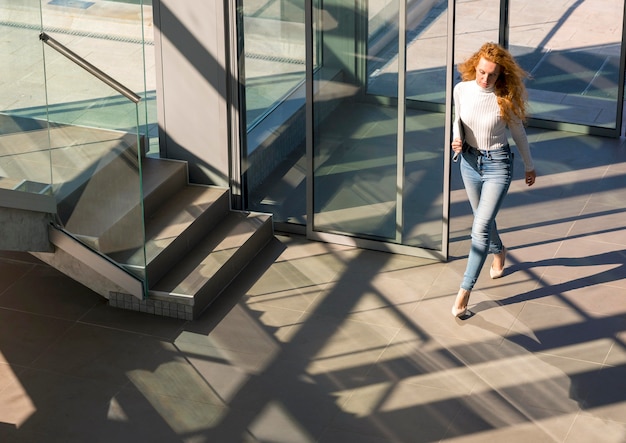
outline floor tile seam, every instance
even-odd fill
[[[560,439],[547,427],[542,424],[541,420],[537,420],[532,413],[527,410],[541,409],[531,404],[527,404],[521,401],[512,401],[510,395],[506,395],[498,391],[494,391],[501,395],[501,399],[507,402],[507,404],[520,414],[524,419],[524,421],[517,420],[516,422],[504,422],[499,424],[493,423],[487,431],[512,431],[520,425],[530,425],[543,431],[547,435],[551,437],[552,441],[559,442],[566,441]],[[542,409],[552,415],[542,418],[550,418],[559,417],[563,415],[571,414],[571,412],[554,409]],[[459,405],[459,410],[453,419],[445,435],[448,436],[450,430],[459,414],[463,412]],[[441,442],[442,443],[448,440],[445,437]],[[479,433],[486,431],[484,430],[475,432]],[[451,438],[456,437],[452,434]],[[571,422],[574,423],[574,417]],[[579,410],[575,412],[578,414]]]
[[[338,401],[339,397],[335,400],[337,403],[337,412],[331,419],[328,426],[331,427],[337,415],[341,414],[346,408],[358,393],[365,385],[354,384],[354,386],[347,388],[338,385],[335,390],[344,393],[341,395],[342,401]],[[385,353],[382,350],[376,361],[370,362],[363,376],[366,380],[379,364],[381,356]],[[385,381],[373,383],[369,382],[367,386],[377,385],[383,383],[387,385],[390,383],[395,386],[402,384],[394,380],[390,380],[386,379]],[[377,409],[373,407],[373,413],[375,413]],[[371,416],[370,412],[367,416]]]
[[[580,219],[587,219],[584,217],[586,209],[589,205],[593,194],[588,194],[585,200],[576,217],[573,217],[573,219],[565,234],[565,238],[570,238],[573,230],[575,226],[579,223]]]
[[[325,428],[320,433],[319,438],[315,442],[320,443],[324,443],[328,441],[333,442],[337,440],[326,440],[325,437],[328,433],[337,432],[354,437],[356,442],[363,441],[378,443],[389,443],[388,437],[379,432],[374,434],[370,431],[365,430],[359,427],[356,428],[347,426],[342,423],[337,421],[337,417],[341,414],[342,416],[346,412],[343,410],[338,410],[336,414],[332,416]],[[373,420],[370,413],[366,418]],[[347,403],[345,403],[339,407],[344,407]],[[398,440],[392,440],[394,443]]]
[[[581,415],[582,411],[582,409],[577,411],[573,418],[567,431],[564,436],[563,443],[565,443],[569,441],[570,435],[571,435],[575,425]]]
[[[445,261],[433,260],[433,262],[416,264],[401,268],[384,270],[377,271],[373,276],[378,277],[384,281],[387,280],[401,282],[413,282],[415,278],[423,276],[426,273],[431,281],[429,288],[435,280],[441,276],[445,266],[451,262],[456,260],[456,256],[450,256]],[[406,273],[413,273],[412,277],[407,277]],[[434,272],[436,275],[432,276],[433,272],[433,268],[438,269]],[[374,283],[380,280],[372,280]]]
[[[588,286],[593,287],[606,287],[616,291],[617,292],[623,292],[626,296],[626,287],[618,285],[616,282],[626,282],[626,281],[623,277],[618,279],[614,279],[608,282],[603,282],[595,283]],[[625,268],[626,267],[626,263],[623,264],[613,263],[613,267],[610,270]],[[594,275],[587,279],[593,279]],[[606,270],[602,272],[607,272]]]
[[[591,418],[595,419],[600,420],[605,423],[611,423],[616,424],[623,428],[626,436],[626,419],[620,421],[614,417],[604,417],[594,412],[595,407],[593,408],[581,409],[579,412],[579,418]],[[624,443],[623,439],[620,443]]]
[[[30,363],[31,369],[36,369],[38,363],[44,356],[53,351],[58,344],[63,343],[73,329],[75,329],[78,323],[74,321],[63,320],[69,323],[68,327],[64,329],[61,333],[57,335],[55,339],[48,343],[46,347],[40,350],[40,352],[33,359]],[[39,315],[42,317],[46,317],[47,316]],[[55,318],[53,317],[47,317],[50,318]]]
[[[439,349],[443,351],[449,351],[449,348],[455,348],[459,347],[459,343],[463,343],[463,346],[468,346],[470,347],[475,344],[483,345],[485,342],[485,337],[474,337],[468,338],[464,335],[459,335],[457,330],[453,329],[450,333],[436,332],[427,332],[430,340],[437,340],[437,343],[441,343],[441,340],[449,341],[451,339],[455,340],[455,344],[451,346],[442,345]],[[506,338],[505,336],[495,334],[487,339],[490,347],[498,348]],[[444,312],[446,320],[447,321],[455,322],[455,320],[450,314],[448,310]],[[464,321],[467,325],[467,327],[471,326],[472,319],[470,318]]]
[[[507,357],[477,363],[465,363],[453,368],[443,368],[439,370],[426,372],[426,374],[435,374],[439,372],[445,373],[446,376],[450,376],[451,372],[458,371],[460,379],[464,377],[462,372],[466,372],[470,375],[475,375],[477,380],[482,381],[484,385],[494,392],[519,386],[519,383],[499,383],[496,387],[496,383],[488,381],[486,377],[482,376],[483,371],[480,367],[487,366],[493,368],[493,364],[509,365],[516,360],[523,359],[529,356],[537,355],[537,353],[527,352],[527,353],[514,356],[514,358]],[[476,390],[476,382],[467,393],[461,393],[455,390],[452,390],[414,379],[414,376],[407,376],[406,378],[395,381],[395,385],[399,385],[405,384],[413,386],[424,387],[450,393],[456,396],[466,397],[478,393]],[[591,362],[584,360],[580,360],[569,358],[569,360],[579,361],[592,364],[601,368],[601,364],[597,362]],[[550,375],[540,381],[555,379],[554,375]],[[563,376],[569,377],[578,373],[567,373],[563,372]],[[534,383],[538,380],[522,382],[522,384]],[[487,390],[481,388],[480,392],[487,392]],[[556,356],[562,359],[566,357]],[[547,354],[551,357],[555,356]],[[463,362],[459,359],[462,364]]]
[[[45,318],[62,321],[63,322],[70,323],[73,325],[77,323],[80,323],[79,319],[71,319],[54,315],[46,314],[39,312],[35,312],[22,309],[19,309],[7,306],[1,306],[2,301],[2,297],[0,294],[0,311],[5,311],[10,313],[13,312],[21,314],[24,314],[35,317]]]
[[[403,328],[398,328],[395,334],[391,337],[389,341],[384,347],[380,347],[378,356],[374,359],[365,372],[365,377],[368,377],[372,372],[377,367],[384,362],[383,358],[385,354],[390,348],[394,346],[396,338],[401,334]],[[356,388],[353,388],[352,391],[354,392]]]
[[[339,322],[340,325],[344,325],[346,322],[361,325],[365,325],[374,328],[390,331],[394,331],[393,336],[395,337],[399,330],[403,329],[406,325],[410,323],[410,319],[407,318],[401,325],[387,325],[359,319],[353,317],[359,314],[358,312],[354,313],[347,313],[341,316],[330,313],[314,313],[304,312],[302,316],[310,318],[311,316],[329,320],[333,322]],[[292,326],[297,327],[297,324]],[[305,322],[301,324],[307,323]],[[331,335],[330,339],[332,339]]]
[[[192,403],[198,405],[206,405],[229,410],[234,409],[247,410],[241,407],[233,408],[228,402],[215,392],[215,390],[201,373],[200,373],[194,368],[195,373],[202,379],[203,385],[201,386],[205,387],[211,391],[211,395],[214,395],[214,400],[199,400],[196,391],[180,394],[171,394],[162,390],[158,392],[150,392],[151,395],[166,399],[178,400],[183,401],[187,404]],[[112,398],[114,398],[119,394],[123,394],[124,392],[131,391],[139,394],[145,396],[144,391],[138,386],[134,384],[132,380],[129,377],[127,383],[119,387],[119,391],[113,394]]]
[[[513,251],[517,249],[521,250],[535,246],[539,246],[547,244],[559,243],[565,241],[574,239],[585,236],[584,234],[574,235],[573,236],[562,232],[554,233],[554,231],[544,230],[539,226],[530,226],[532,227],[521,228],[516,230],[515,233],[520,235],[523,233],[527,235],[526,238],[531,237],[535,234],[540,234],[546,238],[543,240],[531,242],[527,240],[523,245],[518,245],[508,250]],[[569,221],[565,223],[573,223],[573,221]]]
[[[560,306],[556,304],[547,302],[542,302],[541,299],[529,300],[524,303],[533,304],[540,307],[544,307],[549,306],[550,308],[573,311],[578,313],[584,317],[585,321],[595,321],[609,317],[622,316],[626,319],[626,312],[600,311],[588,308],[583,308],[579,306],[573,305],[573,303],[568,300],[564,300],[563,295],[558,295],[559,299],[563,301],[567,306]],[[618,288],[623,291],[626,296],[626,289],[622,288]],[[590,285],[593,286],[604,286],[602,285]]]
[[[541,329],[532,329],[533,333],[545,331],[548,331],[555,328],[571,327],[581,323],[579,322],[575,322],[564,324],[560,323],[560,324],[551,326],[547,326]],[[616,339],[615,332],[611,336],[607,335],[603,337],[595,337],[594,340],[603,339],[608,339],[613,342],[607,353],[603,361],[606,361],[609,355],[609,351],[612,347]],[[601,317],[592,317],[585,314],[585,321],[596,321],[607,316],[603,313]],[[532,352],[541,353],[547,355],[562,357],[561,355],[544,351],[534,351]],[[563,310],[572,308],[570,308],[552,305],[549,307]],[[593,363],[602,363],[600,362],[581,359],[580,361],[587,361]],[[518,315],[522,315],[521,314],[526,307],[524,306]],[[555,349],[561,349],[564,346],[560,346]],[[533,302],[527,302],[530,303],[535,303]],[[576,343],[581,343],[580,341]]]
[[[284,294],[291,297],[295,291],[297,291],[295,295],[306,295],[316,291],[320,292],[325,290],[327,285],[331,285],[336,282],[313,283],[313,282],[307,285],[292,285],[283,289],[273,290],[269,289],[263,292],[255,293],[254,295],[246,294],[246,301],[250,301],[252,303],[256,303],[255,299],[261,297],[266,297],[274,295],[278,297]],[[263,280],[264,276],[259,279]]]
[[[580,213],[579,212],[579,217],[585,218],[584,216],[587,208],[594,204],[596,204],[595,200],[599,197],[601,198],[606,191],[597,192],[597,190],[589,193]],[[614,164],[610,163],[604,167],[604,171],[599,175],[598,179],[601,181],[609,177],[618,176],[621,174],[618,172],[612,174],[611,167]],[[572,228],[576,224],[576,220],[572,226]],[[612,205],[605,205],[608,206],[614,206]]]
[[[556,380],[555,377],[549,377],[536,381],[526,381],[522,383],[504,383],[492,382],[475,372],[476,378],[469,392],[463,393],[439,387],[420,384],[413,384],[413,386],[419,386],[437,390],[451,394],[447,399],[459,399],[457,400],[468,399],[477,396],[482,396],[492,394],[497,394],[502,398],[507,400],[507,403],[512,404],[516,402],[519,407],[514,407],[518,411],[525,409],[539,409],[554,415],[560,415],[564,413],[571,412],[564,408],[554,408],[537,406],[522,400],[511,401],[515,396],[506,392],[527,385],[546,382],[552,380]],[[531,417],[530,413],[526,412],[527,418]],[[563,377],[570,378],[565,373]],[[535,422],[535,420],[530,419],[530,422]],[[576,413],[581,411],[577,409]]]
[[[480,380],[485,379],[480,373],[484,373],[484,369],[488,369],[493,370],[500,366],[508,367],[513,363],[519,362],[534,357],[535,353],[524,348],[520,347],[521,352],[513,355],[501,355],[503,356],[494,355],[490,358],[475,362],[469,362],[453,352],[449,352],[455,356],[458,364],[455,366],[436,369],[432,371],[426,372],[426,374],[439,374],[443,372],[446,377],[450,376],[450,372],[457,372],[461,373],[468,370],[472,374],[476,374]],[[421,382],[411,380],[414,376],[411,376],[401,382],[409,384],[434,387]],[[509,386],[514,386],[514,384],[510,384]]]
[[[255,356],[259,354],[259,351],[255,349],[251,351],[242,349],[231,345],[220,346],[204,343],[200,344],[192,342],[180,342],[176,343],[172,343],[178,354],[187,361],[191,358],[203,359],[207,357],[206,355],[189,349],[191,347],[211,350],[229,353],[234,355],[251,356]],[[217,362],[220,363],[227,364],[234,367],[236,365],[229,361],[228,356],[221,356]],[[293,361],[288,357],[284,358],[285,361]],[[255,372],[249,372],[245,369],[242,369],[246,374]],[[297,361],[301,361],[301,359],[297,359]]]
[[[32,264],[26,270],[23,275],[22,275],[6,287],[5,287],[3,291],[0,292],[0,305],[2,301],[2,298],[11,288],[34,272],[34,271],[38,265],[36,264]],[[0,263],[1,263],[6,260],[0,258]],[[18,263],[24,264],[27,262],[15,262]]]
[[[260,318],[254,320],[255,325],[266,332],[271,336],[275,338],[271,331],[276,328],[281,328],[286,335],[291,335],[291,331],[296,330],[297,335],[297,328],[301,328],[306,323],[309,318],[322,315],[308,309],[315,303],[316,297],[306,308],[299,309],[277,305],[271,302],[262,301],[251,304],[246,303],[245,308],[250,311],[255,312],[259,312],[257,308],[268,308],[263,311],[264,313],[271,312],[277,312],[297,314],[297,318],[287,324],[284,323],[279,325],[265,324]]]
[[[527,305],[534,305],[540,308],[544,308],[548,306],[553,309],[557,309],[563,311],[573,311],[579,314],[586,321],[595,320],[598,318],[588,315],[588,311],[580,309],[579,307],[571,305],[573,304],[567,300],[564,300],[563,294],[554,294],[556,296],[566,304],[566,306],[558,306],[560,305],[546,303],[541,301],[541,299],[534,299],[525,301],[521,311],[519,312],[518,316],[521,316],[522,312],[525,310]],[[578,321],[574,323],[563,324],[559,324],[558,327],[568,326],[572,326],[581,322]],[[552,328],[555,326],[551,326],[548,328]]]
[[[367,366],[369,371],[370,367],[375,366],[379,362],[382,355],[389,348],[390,343],[383,345],[373,346],[365,349],[361,349],[354,351],[344,351],[326,355],[318,355],[319,351],[301,357],[289,350],[283,350],[281,358],[288,361],[293,361],[301,363],[306,359],[307,365],[311,364],[321,364],[341,358],[350,358],[370,353],[375,354],[370,361],[363,363],[359,363],[359,366]],[[297,356],[293,359],[289,356],[295,355]],[[324,351],[321,347],[320,350]]]
[[[6,257],[0,257],[0,263],[3,262],[7,262],[26,265],[39,266],[45,267],[45,264],[41,263],[37,263],[35,257],[31,256],[33,259],[33,261],[30,260]]]
[[[242,355],[249,356],[258,355],[258,350],[243,350],[232,345],[216,345],[209,343],[203,343],[199,344],[191,341],[183,341],[185,342],[172,343],[176,350],[185,358],[194,352],[185,349],[185,345]],[[278,353],[284,361],[292,361],[301,363],[303,359],[297,350],[300,343],[291,340],[287,341],[276,341],[275,342],[279,349]],[[307,355],[307,360],[313,363],[325,361],[350,355],[354,355],[355,351],[350,351],[350,353],[345,352],[321,357],[315,355]],[[378,346],[356,351],[359,353],[377,351],[382,353],[392,344],[391,340],[383,346]],[[229,363],[226,357],[223,359]],[[323,348],[320,346],[317,351]]]
[[[539,267],[535,266],[515,271],[515,273],[521,273],[527,277],[519,281],[511,282],[514,284],[524,284],[525,282],[532,281],[533,283],[528,290],[521,293],[521,295],[525,294],[532,293],[546,287],[543,281],[548,271],[546,266]],[[498,304],[502,304],[502,300],[492,298],[492,300],[498,303]],[[519,303],[524,303],[530,300],[522,299]],[[492,291],[491,286],[486,292],[489,296],[489,291]],[[519,297],[520,293],[514,296]],[[535,271],[539,268],[539,272]],[[519,262],[522,264],[525,262]],[[500,286],[496,286],[499,288]]]
[[[76,319],[70,319],[53,315],[46,314],[38,312],[34,312],[27,310],[22,309],[18,309],[13,307],[0,306],[0,311],[7,311],[8,313],[12,312],[22,314],[29,316],[48,319],[56,320],[70,324],[76,323]]]
[[[602,363],[602,368],[615,368],[621,366],[623,366],[623,362],[622,364],[613,364],[607,363],[607,362],[611,355],[613,351],[613,349],[617,346],[615,342],[620,340],[617,338],[617,334],[614,334],[613,338],[613,342],[612,342]],[[624,347],[626,348],[626,343]]]
[[[372,321],[374,320],[368,320],[357,318],[363,315],[363,312],[347,313],[345,317],[336,317],[331,314],[324,314],[325,317],[335,320],[343,320],[353,322],[356,324],[368,326],[374,328],[380,328],[390,330],[401,330],[408,327],[412,325],[413,321],[404,314],[401,319],[395,321],[396,324],[391,325],[387,323]],[[297,324],[292,326],[297,327]],[[317,315],[322,315],[320,314],[314,314]]]
[[[464,370],[468,369],[475,373],[480,373],[486,367],[508,366],[510,364],[530,358],[537,358],[534,356],[541,356],[554,357],[592,364],[601,368],[602,362],[567,357],[557,354],[529,350],[521,345],[517,345],[517,352],[513,354],[493,355],[486,359],[470,362],[462,357],[460,353],[449,348],[445,349],[456,358],[458,365],[450,368],[445,368],[446,371]],[[506,336],[502,341],[507,341]]]
[[[573,357],[569,355],[565,355],[558,353],[542,351],[535,351],[532,353],[540,358],[542,357],[555,358],[562,360],[565,360],[573,362],[577,362],[595,366],[597,366],[598,370],[602,370],[606,368],[611,368],[615,366],[604,363],[608,357],[613,344],[612,344],[602,362],[595,360],[591,360],[583,358],[579,358]],[[584,371],[576,373],[563,373],[566,375],[575,375],[586,372]]]
[[[122,390],[131,388],[136,390],[137,388],[131,384],[131,380],[127,378],[123,384],[112,383],[104,380],[103,378],[95,378],[77,375],[66,372],[40,367],[35,365],[23,366],[23,370],[19,374],[23,377],[32,374],[38,376],[42,374],[74,380],[78,380],[100,386],[115,388],[116,393],[122,392]],[[16,375],[19,381],[20,377]],[[19,384],[23,386],[21,382]]]
[[[615,226],[617,227],[604,229],[601,231],[590,232],[587,230],[581,234],[574,235],[564,240],[581,240],[586,241],[590,243],[595,243],[603,245],[613,245],[619,248],[626,248],[626,243],[622,243],[613,241],[605,240],[601,237],[613,234],[617,231],[626,231],[626,226]]]
[[[492,386],[485,382],[485,385],[490,389],[477,392],[472,392],[468,397],[479,395],[490,392],[498,395],[500,399],[504,401],[507,406],[517,412],[525,418],[523,422],[518,421],[500,424],[496,429],[508,428],[507,429],[516,427],[521,424],[531,424],[535,426],[542,427],[541,422],[545,419],[550,419],[570,415],[574,412],[577,414],[581,410],[578,404],[573,412],[571,406],[564,405],[549,407],[537,405],[535,399],[529,400],[527,393],[520,394],[507,392],[516,387],[515,385],[505,386],[501,388]],[[537,411],[542,411],[543,415],[537,419],[536,415]],[[567,402],[576,402],[568,396],[564,400]],[[559,397],[550,396],[549,399],[559,399]],[[524,383],[531,386],[534,383]],[[546,397],[552,394],[546,393]],[[560,441],[555,438],[554,441]]]
[[[114,331],[142,337],[155,339],[161,341],[173,344],[178,336],[185,330],[185,326],[192,323],[191,321],[185,321],[183,325],[179,328],[175,332],[172,337],[166,336],[155,335],[150,333],[144,332],[136,331],[129,329],[107,325],[95,322],[91,322],[84,320],[76,320],[74,326],[79,326],[79,325],[111,330]],[[147,315],[152,315],[150,314],[144,314]]]
[[[257,322],[257,326],[260,326],[263,330],[269,329],[268,336],[272,338],[279,348],[283,348],[285,346],[289,346],[292,338],[297,336],[302,328],[306,325],[308,318],[319,315],[320,314],[311,313],[305,310],[305,311],[294,310],[284,309],[290,311],[299,313],[298,317],[295,321],[288,325],[287,329],[283,332],[290,338],[286,341],[281,341],[278,337],[271,333],[271,329],[274,329],[271,326],[261,323],[259,319]],[[279,327],[284,329],[284,324]]]
[[[417,304],[410,313],[412,314],[419,306],[425,300],[428,295],[432,291],[436,290],[437,284],[444,274],[449,271],[455,272],[452,263],[462,260],[455,257],[451,260],[450,256],[446,261],[434,265],[438,271],[436,275],[432,277],[430,282],[423,291],[422,296],[414,300],[418,303]],[[456,296],[457,290],[453,290],[453,292],[448,296]],[[459,274],[459,280],[461,277]],[[464,258],[467,259],[467,256]],[[460,285],[460,279],[459,282]]]
[[[12,371],[14,377],[19,383],[20,375],[29,370],[34,369],[27,365],[21,364],[15,364],[8,362],[2,362],[0,364],[5,366]],[[7,390],[16,385],[16,381],[14,380],[8,383],[0,389],[0,394],[4,393]],[[17,371],[14,369],[20,369]]]

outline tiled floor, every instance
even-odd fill
[[[465,266],[470,218],[463,190],[458,186],[458,171],[453,171],[451,260],[447,263],[312,242],[297,237],[279,236],[245,273],[198,321],[186,322],[109,308],[102,298],[23,253],[1,253],[0,268],[0,442],[348,442],[378,443],[401,442],[626,442],[626,141],[549,131],[530,130],[539,177],[536,186],[527,190],[519,178],[513,183],[498,223],[510,252],[506,277],[492,281],[484,271],[470,301],[476,316],[461,323],[448,313]]]
[[[4,443],[163,442],[374,443],[481,442],[626,442],[626,141],[536,130],[530,131],[539,177],[537,185],[527,190],[517,176],[500,215],[499,225],[510,252],[506,277],[492,282],[485,271],[470,301],[475,317],[461,323],[448,313],[465,266],[471,217],[457,171],[453,172],[451,259],[446,263],[311,242],[298,237],[279,236],[237,282],[197,321],[187,322],[108,308],[104,299],[26,254],[0,252],[0,441]],[[471,14],[462,14],[467,23],[485,26]],[[603,32],[583,33],[586,43]]]

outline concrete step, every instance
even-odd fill
[[[220,220],[226,216],[229,210],[228,190],[224,188],[195,185],[186,185],[168,199],[164,199],[163,204],[145,219],[145,264],[144,262],[144,249],[140,247],[130,250],[113,253],[108,255],[114,260],[138,275],[142,275],[143,269],[145,265],[145,275],[149,286],[158,281],[164,274],[187,254]],[[110,231],[117,230],[114,226]]]
[[[186,163],[160,159],[146,159],[143,166],[145,222],[145,254],[141,244],[128,248],[109,251],[107,255],[135,275],[146,280],[149,290],[148,298],[140,301],[132,300],[117,304],[117,298],[112,305],[122,307],[134,306],[137,311],[152,303],[158,302],[175,308],[160,311],[182,318],[196,318],[220,294],[273,237],[272,216],[265,214],[230,211],[229,190],[221,187],[186,184],[187,172]],[[119,219],[100,233],[98,238],[90,241],[97,242],[100,248],[104,245],[114,245],[114,238],[121,238],[132,229],[123,219]],[[132,220],[137,215],[132,212],[127,216]]]
[[[272,220],[270,215],[255,213],[230,211],[185,257],[153,286],[149,290],[149,301],[174,301],[181,306],[187,306],[194,319],[206,309],[246,266],[267,244],[273,236]]]
[[[72,195],[59,203],[59,215],[67,230],[89,246],[107,255],[124,254],[141,247],[143,240],[143,217],[149,217],[166,201],[186,186],[187,180],[186,164],[182,162],[147,158],[142,158],[142,178],[144,198],[144,208],[140,204],[139,172],[133,170],[133,159],[123,155],[113,159],[100,169],[82,186],[74,191]]]
[[[187,185],[188,181],[188,176],[187,163],[182,161],[144,157],[142,160],[142,174],[144,198],[144,212],[148,218],[157,211],[165,200],[166,201]]]

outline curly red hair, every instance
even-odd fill
[[[481,58],[496,64],[500,66],[500,73],[494,87],[502,117],[509,124],[514,116],[518,118],[522,121],[525,121],[527,116],[527,93],[523,80],[529,77],[528,73],[519,66],[509,51],[497,44],[492,42],[486,43],[475,53],[458,66],[459,71],[463,81],[476,80],[476,68]]]

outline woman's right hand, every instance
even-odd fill
[[[452,150],[456,153],[454,154],[459,154],[459,156],[462,152],[462,148],[463,144],[461,139],[460,138],[456,138],[452,141],[451,146]]]

